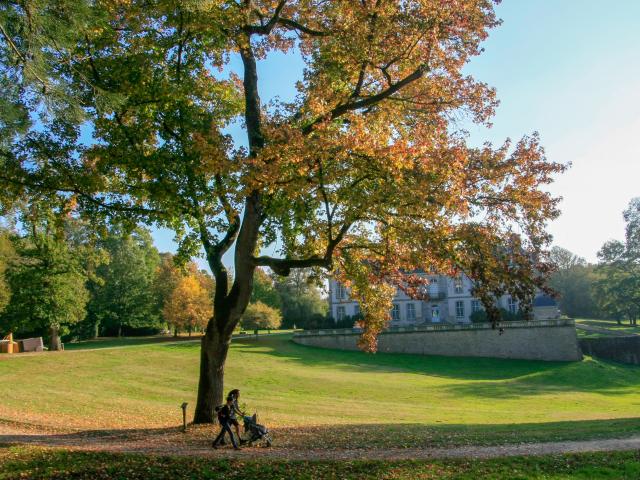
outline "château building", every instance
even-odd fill
[[[482,303],[472,295],[472,281],[464,275],[452,277],[441,274],[420,274],[428,277],[428,300],[413,299],[400,290],[396,292],[391,313],[391,326],[410,325],[429,323],[468,323],[473,312],[483,309]],[[350,297],[349,289],[332,278],[329,283],[329,312],[334,319],[339,320],[349,316],[359,315],[360,310],[359,304]],[[533,311],[534,319],[539,320],[558,318],[559,314],[557,305],[554,299],[546,295],[538,294],[534,300]],[[519,302],[507,294],[498,299],[498,306],[512,313],[517,313],[519,309]]]

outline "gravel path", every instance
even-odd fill
[[[618,439],[607,439],[537,443],[510,444],[497,446],[470,446],[443,448],[382,448],[337,450],[325,449],[288,449],[275,447],[270,449],[257,447],[245,448],[240,451],[234,451],[229,448],[214,450],[209,447],[210,440],[180,441],[184,438],[177,430],[160,432],[156,434],[139,434],[126,432],[99,433],[92,432],[66,433],[46,433],[24,430],[8,425],[0,425],[0,445],[30,445],[83,451],[102,451],[159,455],[204,456],[215,458],[261,459],[312,460],[355,460],[359,459],[382,460],[453,458],[489,458],[511,456],[556,454],[586,452],[607,451],[640,450],[640,436]]]

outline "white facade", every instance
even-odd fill
[[[391,326],[397,326],[430,323],[469,323],[471,314],[475,311],[483,308],[481,302],[471,295],[472,283],[470,279],[464,275],[453,278],[445,275],[429,274],[421,274],[429,279],[428,291],[430,299],[426,300],[412,299],[399,289],[395,294],[391,315]],[[329,283],[329,312],[334,319],[339,320],[347,316],[354,316],[359,314],[360,308],[357,302],[350,297],[348,288],[332,279]],[[516,314],[519,308],[518,302],[506,294],[498,300],[498,306]],[[545,317],[550,318],[552,312],[545,312]],[[534,305],[534,318],[538,316]],[[555,318],[559,317],[556,312]]]

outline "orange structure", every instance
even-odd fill
[[[8,353],[10,354],[19,352],[19,344],[13,341],[13,335],[14,334],[10,333],[0,341],[0,353]]]

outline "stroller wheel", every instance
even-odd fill
[[[272,440],[270,436],[265,436],[265,446],[267,447],[271,447],[272,445]]]

